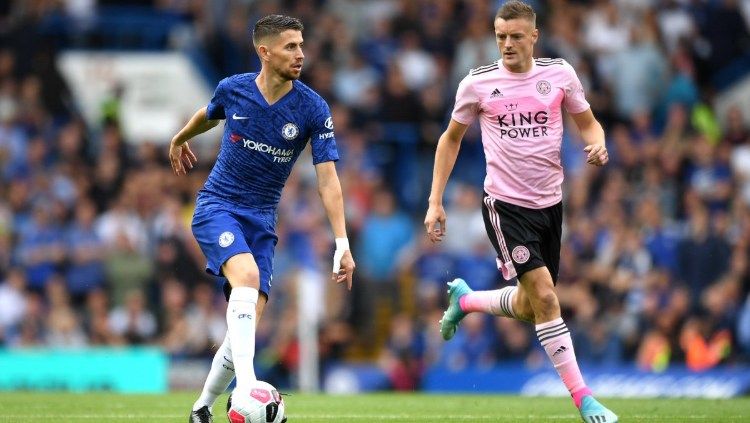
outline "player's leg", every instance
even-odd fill
[[[247,390],[256,379],[253,364],[255,349],[255,333],[256,325],[264,309],[270,294],[273,270],[273,259],[275,246],[278,240],[274,230],[275,213],[271,211],[243,210],[232,214],[242,227],[243,241],[247,243],[252,253],[240,253],[229,258],[222,266],[222,272],[232,286],[228,298],[227,318],[228,322],[228,334],[232,347],[232,353],[237,381],[237,390]],[[256,307],[260,303],[264,307]]]
[[[597,402],[593,397],[583,378],[577,362],[570,332],[562,318],[558,299],[555,289],[558,274],[562,229],[562,208],[559,204],[541,211],[538,227],[542,242],[534,248],[534,254],[540,254],[545,265],[528,271],[520,269],[520,292],[527,297],[534,315],[536,333],[541,344],[561,379],[570,393],[576,406],[580,411],[583,419],[588,423],[592,421],[608,423],[617,422],[617,416]]]
[[[528,296],[522,286],[518,284],[517,289],[514,294],[510,307],[518,319],[526,322],[533,323],[535,322],[535,316]]]
[[[481,291],[473,291],[463,279],[457,279],[448,283],[449,305],[440,322],[442,337],[447,340],[452,338],[460,321],[467,313],[480,312],[532,322],[534,317],[526,296],[519,293],[519,287],[515,284],[495,290]],[[505,280],[513,280],[517,274],[513,262],[513,254],[525,262],[529,259],[527,250],[515,250],[514,247],[530,240],[534,235],[529,222],[516,211],[517,207],[502,203],[485,194],[482,211],[486,230],[491,242],[497,253],[497,265]],[[526,251],[525,261],[518,251]]]
[[[534,322],[534,314],[527,295],[520,285],[509,286],[494,290],[480,291],[474,291],[470,289],[462,279],[456,279],[448,284],[449,288],[449,294],[455,292],[454,297],[459,298],[455,302],[459,304],[461,311],[465,314],[472,312],[482,312],[498,316],[511,318],[532,323]],[[462,291],[465,295],[458,297]],[[463,284],[467,287],[462,289]]]
[[[502,202],[485,194],[482,211],[485,225],[488,236],[497,253],[498,269],[502,271],[504,277],[507,281],[517,274],[552,263],[556,276],[559,259],[559,252],[561,228],[562,211],[560,205],[541,210],[532,210]],[[520,283],[494,290],[482,291],[472,291],[465,282],[459,279],[449,283],[450,302],[454,310],[452,314],[460,317],[471,312],[483,312],[499,316],[512,318],[528,322],[535,323],[535,316],[527,295]],[[552,225],[552,229],[544,228]]]
[[[221,267],[223,275],[227,278],[232,288],[227,309],[227,335],[231,341],[232,356],[237,380],[237,388],[243,390],[249,390],[252,382],[256,380],[253,364],[255,349],[256,307],[259,299],[260,277],[258,267],[252,254],[248,253],[240,253],[229,258]]]
[[[212,421],[205,418],[206,412],[209,413],[218,397],[225,392],[235,375],[234,365],[232,360],[231,343],[227,335],[214,356],[210,370],[203,387],[201,394],[193,406],[192,422],[204,423]],[[256,308],[256,321],[260,321],[264,309],[267,301],[265,295],[260,295]],[[229,298],[229,289],[225,295]]]
[[[231,348],[229,337],[225,335],[225,338],[215,354],[208,374],[204,383],[202,391],[199,397],[193,405],[190,422],[193,423],[206,423],[211,422],[211,410],[218,396],[224,393],[234,377],[234,368],[232,358]]]
[[[527,295],[535,316],[535,326],[538,338],[561,378],[578,407],[583,396],[590,393],[583,379],[576,360],[569,330],[561,317],[559,303],[555,293],[552,279],[547,267],[540,267],[524,273],[519,279],[523,290]]]
[[[240,375],[238,383],[248,383],[255,379],[252,364],[254,352],[256,309],[258,302],[258,271],[245,236],[245,231],[237,216],[230,212],[221,204],[204,202],[198,205],[193,217],[192,228],[194,236],[207,260],[206,272],[218,276],[226,276],[230,284],[237,288],[228,299],[227,320],[228,328],[226,337],[228,341],[224,343],[217,356],[223,360],[223,353],[228,353],[232,368]],[[218,390],[218,385],[224,385],[226,379],[231,381],[231,372],[220,365],[212,366],[212,371],[205,383],[210,384],[217,383],[211,390]],[[199,422],[210,422],[210,408],[206,406],[203,418]],[[237,355],[245,355],[238,361]],[[233,332],[239,333],[236,337]]]
[[[261,291],[256,308],[256,326],[258,322],[259,323],[262,317],[265,307],[267,303],[267,297],[265,293]]]
[[[528,296],[532,308],[534,312],[536,323],[535,327],[538,339],[572,397],[575,404],[585,422],[597,422],[612,423],[618,421],[617,416],[594,399],[591,391],[585,383],[578,365],[570,333],[560,314],[560,308],[550,273],[546,267],[541,267],[524,273],[520,278],[522,288]]]
[[[463,279],[458,278],[448,282],[448,307],[440,321],[442,337],[446,340],[451,339],[455,333],[460,322],[469,312],[482,312],[498,316],[533,322],[533,314],[527,297],[522,295],[522,290],[515,285],[501,288],[496,290],[478,291],[473,291]]]
[[[256,380],[253,364],[255,349],[255,331],[259,305],[265,298],[259,295],[259,272],[251,253],[240,253],[231,257],[221,266],[222,272],[231,286],[226,315],[227,321],[227,332],[223,343],[215,355],[200,398],[195,403],[189,419],[190,423],[213,423],[211,409],[216,397],[225,391],[234,376],[237,376],[237,388],[249,390],[252,382]]]

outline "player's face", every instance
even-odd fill
[[[290,30],[286,30],[273,39],[268,47],[268,63],[273,71],[281,77],[288,80],[297,80],[300,76],[304,59],[304,55],[302,49],[304,42],[300,31]]]
[[[538,38],[538,31],[530,20],[526,19],[515,19],[505,20],[498,17],[494,23],[496,39],[502,58],[503,65],[509,70],[513,72],[525,72],[531,69],[533,58],[533,48]]]

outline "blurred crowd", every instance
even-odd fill
[[[491,24],[499,2],[478,0],[192,0],[31,0],[0,3],[0,345],[9,348],[147,344],[161,346],[174,358],[209,358],[225,332],[225,303],[218,280],[204,274],[204,260],[190,232],[193,201],[214,160],[205,153],[188,177],[174,177],[166,160],[166,140],[127,140],[121,133],[115,108],[104,107],[99,123],[84,122],[54,61],[61,47],[96,47],[101,39],[87,32],[85,22],[112,5],[146,8],[178,18],[180,30],[188,29],[220,77],[259,68],[256,56],[249,50],[248,25],[263,15],[282,12],[304,20],[306,65],[302,78],[331,104],[341,161],[337,164],[344,190],[349,234],[358,266],[352,293],[326,281],[334,246],[308,157],[303,157],[289,181],[280,204],[274,290],[258,331],[258,374],[283,387],[298,367],[297,288],[311,271],[321,274],[320,350],[323,367],[344,361],[375,362],[388,374],[394,389],[416,389],[426,368],[437,365],[458,369],[513,360],[531,367],[547,365],[530,324],[478,314],[467,316],[453,341],[441,341],[437,324],[445,304],[445,281],[461,276],[475,289],[495,289],[515,281],[502,281],[480,216],[484,160],[478,127],[470,128],[445,197],[449,233],[442,245],[429,244],[422,227],[436,141],[449,119],[457,84],[471,68],[499,59]],[[565,133],[562,156],[566,172],[564,237],[557,291],[581,361],[590,365],[631,364],[656,372],[678,363],[698,372],[721,364],[748,363],[750,352],[750,112],[737,106],[720,116],[712,105],[722,88],[722,72],[750,54],[748,1],[704,0],[534,1],[541,33],[535,56],[564,58],[576,68],[593,109],[606,130],[611,162],[603,169],[586,166],[582,142],[572,129]],[[67,38],[59,38],[59,21],[68,22]],[[175,48],[167,37],[162,48]]]

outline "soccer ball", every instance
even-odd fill
[[[235,389],[230,396],[227,405],[227,415],[230,423],[285,423],[285,405],[283,399],[277,390],[273,386],[266,382],[260,381],[255,381],[251,386],[249,392]]]

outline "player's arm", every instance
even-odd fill
[[[172,167],[176,175],[186,174],[187,169],[192,169],[197,160],[196,156],[190,149],[187,141],[200,134],[205,132],[218,125],[219,119],[211,120],[207,119],[207,108],[203,107],[197,111],[180,131],[172,138],[169,149],[169,156]]]
[[[595,118],[590,107],[586,111],[579,113],[570,113],[579,130],[581,137],[586,145],[583,151],[587,152],[587,163],[597,166],[603,166],[608,162],[609,158],[605,143],[605,133],[600,123]]]
[[[336,243],[336,250],[334,254],[334,262],[332,279],[339,283],[346,281],[349,290],[352,285],[352,277],[355,265],[349,246],[346,232],[343,197],[340,182],[336,170],[334,161],[325,161],[315,165],[318,184],[318,191],[333,231]]]
[[[439,139],[436,151],[434,164],[432,185],[429,200],[429,205],[424,222],[428,237],[433,242],[439,242],[446,233],[446,215],[442,203],[444,191],[449,177],[455,164],[460,148],[461,142],[468,126],[453,119],[451,119],[448,127]],[[436,226],[439,222],[439,228]]]
[[[179,146],[196,136],[209,130],[216,126],[220,123],[220,119],[208,119],[207,114],[207,107],[203,107],[197,111],[186,124],[172,139],[172,143]]]

